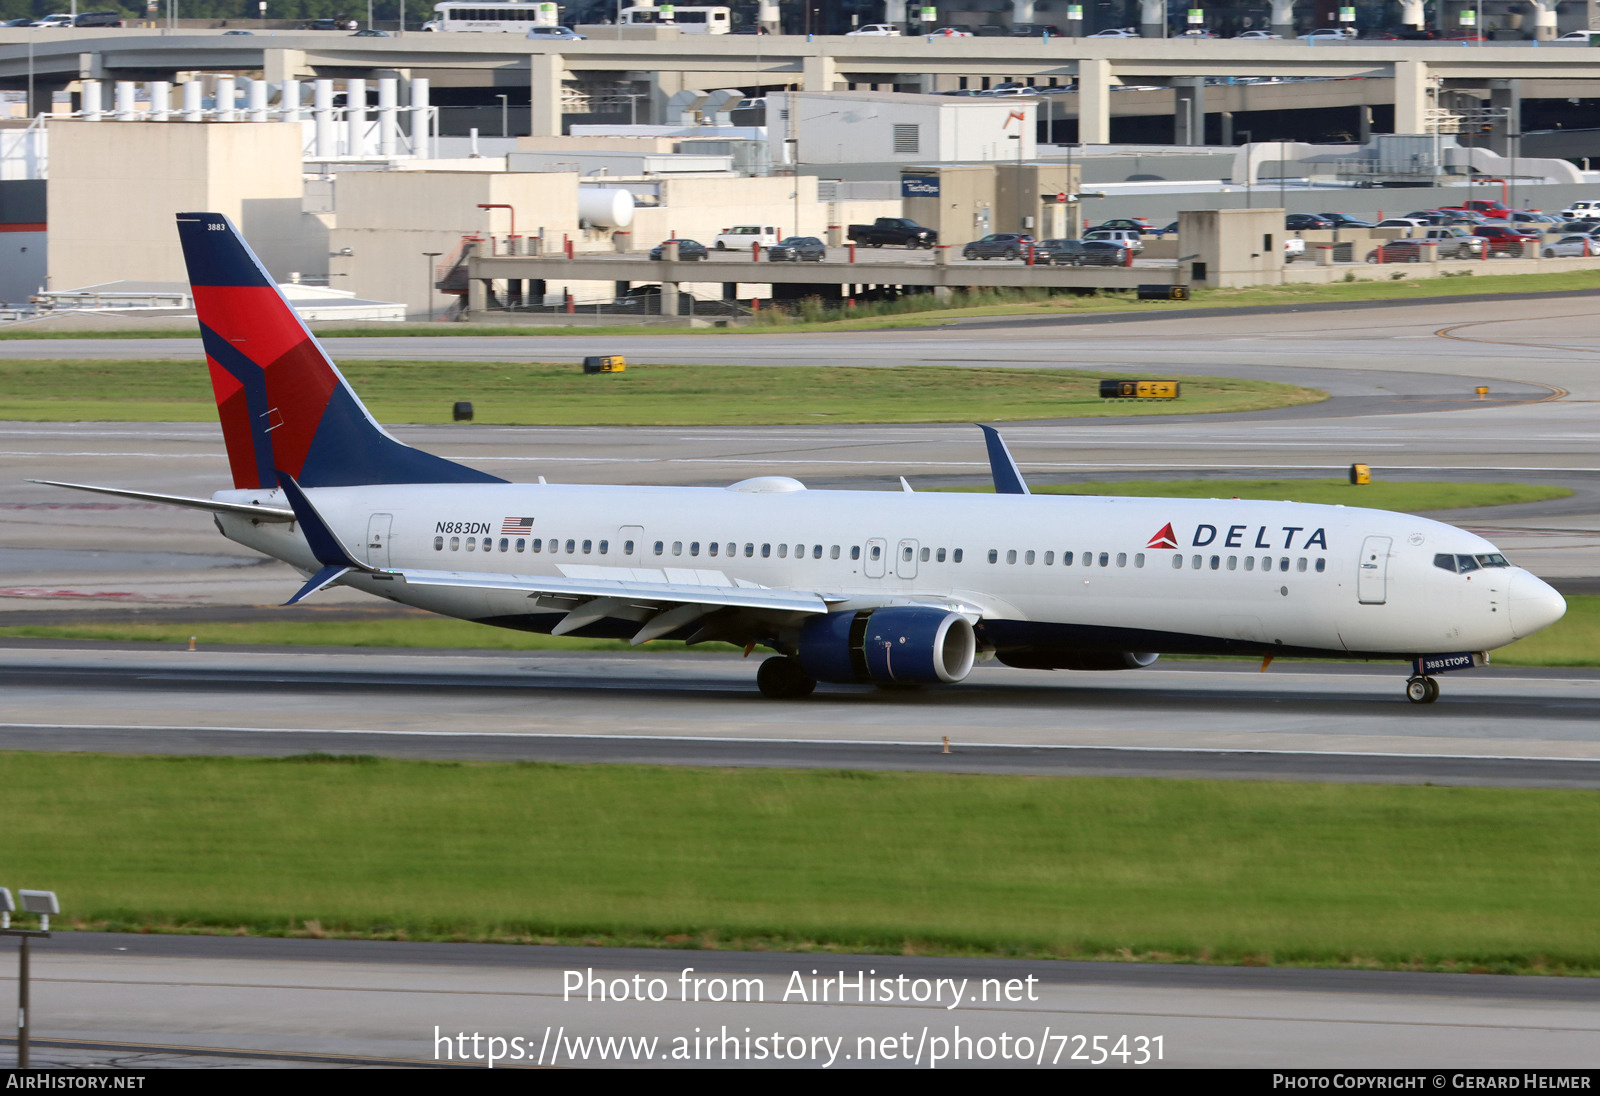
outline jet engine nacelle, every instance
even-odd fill
[[[1044,651],[1030,648],[1009,651],[1001,650],[995,655],[1002,663],[1016,668],[1037,669],[1061,669],[1085,671],[1122,670],[1144,668],[1154,663],[1159,657],[1159,653],[1132,652],[1074,652]]]
[[[911,606],[892,606],[855,612],[838,612],[808,619],[802,629],[797,653],[803,670],[815,680],[840,683],[865,682],[915,684],[954,683],[966,678],[975,661],[977,645],[973,626],[961,615],[941,609]]]

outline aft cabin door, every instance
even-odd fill
[[[1371,536],[1364,539],[1358,570],[1358,601],[1362,604],[1384,604],[1386,600],[1386,584],[1387,566],[1392,539],[1388,537]]]
[[[370,516],[367,538],[367,563],[375,567],[386,568],[390,567],[390,551],[392,515],[387,513],[378,513]]]

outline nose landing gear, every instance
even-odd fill
[[[1432,677],[1417,675],[1408,679],[1405,690],[1407,699],[1414,704],[1430,704],[1435,702],[1440,694],[1440,688],[1438,682]]]

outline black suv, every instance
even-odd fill
[[[91,12],[78,14],[73,21],[73,27],[124,27],[124,22],[121,12]]]
[[[970,242],[964,246],[962,253],[964,259],[983,259],[998,258],[1014,260],[1022,257],[1033,242],[1031,235],[1012,233],[992,233],[977,241]]]
[[[1285,226],[1287,231],[1298,231],[1330,229],[1336,226],[1334,222],[1322,216],[1311,214],[1288,214],[1285,220]]]
[[[1127,266],[1127,249],[1115,241],[1066,239],[1047,239],[1039,242],[1035,249],[1035,261],[1040,264],[1081,266],[1092,265]]]

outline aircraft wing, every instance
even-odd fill
[[[649,603],[691,603],[714,607],[732,607],[815,613],[828,612],[828,600],[816,593],[765,588],[609,579],[521,576],[487,573],[416,570],[399,570],[391,572],[409,585],[505,591],[568,598],[611,598]]]

